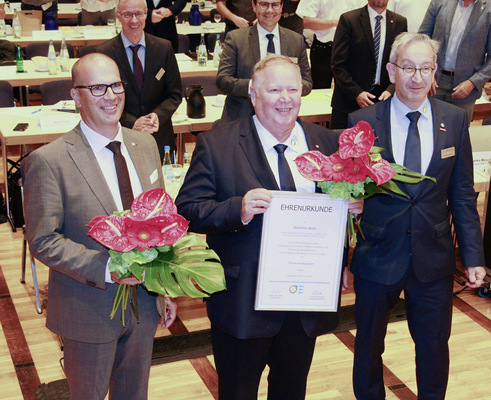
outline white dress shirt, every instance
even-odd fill
[[[298,156],[309,151],[304,132],[300,125],[297,121],[288,139],[282,143],[288,146],[284,154],[290,168],[296,187],[296,191],[301,192],[315,192],[316,183],[303,177],[298,170],[293,160]],[[253,116],[254,123],[262,146],[270,167],[274,175],[279,188],[280,186],[278,163],[278,154],[274,147],[275,145],[279,144],[278,140],[262,125],[256,116]]]
[[[145,53],[146,47],[145,38],[145,34],[143,34],[140,40],[137,44],[133,44],[121,31],[121,36],[122,40],[130,66],[133,73],[133,52],[130,48],[130,46],[134,46],[139,44],[141,45],[137,53],[141,63],[143,71],[145,71]]]
[[[275,54],[281,54],[280,40],[279,35],[279,26],[277,23],[274,29],[270,32],[265,29],[258,23],[256,24],[259,38],[260,54],[261,60],[265,59],[267,55],[267,47],[270,40],[265,36],[270,33],[274,34],[273,40],[275,48]]]
[[[428,97],[417,109],[413,110],[408,107],[397,98],[397,94],[394,94],[391,103],[390,118],[392,149],[396,163],[403,165],[404,161],[406,143],[410,121],[406,116],[408,112],[419,111],[421,114],[417,124],[420,137],[421,151],[421,171],[415,171],[425,174],[430,163],[434,148],[434,141],[432,111]]]

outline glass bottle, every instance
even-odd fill
[[[217,34],[216,36],[216,40],[213,57],[213,61],[214,67],[218,67],[219,66],[220,58],[222,52],[222,48],[220,40],[220,34]]]
[[[13,36],[14,38],[19,39],[21,38],[22,34],[21,30],[21,26],[19,20],[16,9],[14,9],[14,14],[12,22]]]
[[[57,65],[56,54],[53,42],[51,38],[49,45],[48,53],[47,57],[48,61],[47,60],[49,76],[50,75],[56,75],[57,73]]]
[[[198,48],[197,57],[199,66],[206,66],[207,58],[207,53],[204,35],[204,33],[201,33],[201,37],[200,44]]]
[[[174,176],[170,154],[170,147],[171,146],[167,145],[164,148],[164,157],[162,170],[164,178],[165,183],[171,182],[173,180]]]
[[[23,57],[21,48],[20,43],[18,44],[17,45],[16,56],[16,60],[17,72],[24,72],[23,63]]]
[[[69,53],[68,50],[64,36],[63,35],[61,45],[59,58],[61,71],[69,71],[70,69]]]
[[[5,38],[6,36],[6,26],[5,21],[4,19],[0,19],[0,38]]]
[[[183,183],[190,166],[191,158],[190,153],[186,152],[184,153],[183,168],[181,181],[181,185]]]

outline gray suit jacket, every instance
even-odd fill
[[[458,50],[454,80],[455,86],[469,78],[476,87],[465,99],[457,100],[463,102],[475,101],[481,96],[483,86],[491,78],[491,3],[486,0],[477,0],[466,27]],[[441,46],[437,56],[438,69],[436,76],[437,82],[441,76],[451,28],[458,0],[432,0],[419,30],[440,42]],[[488,53],[488,60],[484,59]]]
[[[217,86],[224,93],[228,95],[225,104],[222,116],[221,123],[229,122],[253,114],[253,109],[249,97],[249,83],[254,65],[261,59],[260,54],[259,38],[257,25],[247,28],[237,29],[228,33],[225,42],[217,75]],[[312,78],[304,40],[302,36],[288,29],[279,27],[281,54],[289,57],[297,62],[301,70],[302,78],[302,95],[308,95],[312,89]]]
[[[105,343],[116,339],[123,329],[118,315],[111,321],[109,317],[113,300],[119,285],[105,283],[105,271],[109,251],[87,235],[87,224],[95,215],[109,215],[117,208],[94,154],[79,126],[53,142],[31,153],[22,164],[27,234],[31,254],[50,268],[48,292],[47,327],[55,333],[69,339],[91,343]],[[151,136],[123,128],[124,140],[141,181],[144,190],[164,186],[159,157],[155,141]],[[158,317],[154,297],[140,286],[138,290],[138,300],[140,319],[154,318],[157,325]]]

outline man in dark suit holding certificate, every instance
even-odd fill
[[[455,252],[449,215],[450,210],[464,268],[469,280],[468,287],[479,287],[485,275],[482,239],[473,183],[473,163],[465,110],[427,96],[435,75],[438,43],[424,34],[406,33],[398,36],[393,44],[387,68],[391,82],[395,84],[395,95],[387,100],[349,114],[349,125],[353,126],[360,120],[369,121],[377,137],[375,145],[385,149],[381,154],[384,159],[404,165],[410,169],[435,178],[437,183],[427,180],[415,185],[401,185],[401,189],[410,197],[377,195],[366,200],[361,226],[365,239],[358,241],[351,265],[356,296],[355,314],[357,325],[353,376],[355,396],[359,399],[385,399],[382,356],[389,314],[404,290],[408,324],[416,348],[416,374],[419,399],[437,400],[444,399],[448,379],[449,363],[448,341],[450,334],[452,314],[453,278],[455,267]]]
[[[245,117],[199,135],[190,168],[176,202],[180,214],[190,221],[190,230],[207,234],[208,245],[219,254],[225,270],[227,290],[210,298],[206,303],[211,324],[214,355],[219,379],[219,398],[223,400],[244,399],[256,399],[261,375],[266,365],[270,366],[268,399],[304,400],[307,377],[312,358],[316,337],[333,329],[337,322],[337,313],[268,311],[254,311],[254,304],[261,239],[263,214],[270,205],[271,195],[270,190],[278,190],[288,184],[293,185],[289,190],[315,192],[315,183],[302,177],[292,161],[307,150],[318,150],[328,155],[338,150],[337,135],[317,125],[297,120],[302,90],[302,80],[299,66],[286,56],[273,55],[255,65],[252,76],[251,97],[256,116]],[[359,212],[360,204],[355,204],[352,211]]]

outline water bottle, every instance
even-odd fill
[[[16,63],[17,69],[16,67],[17,72],[24,72],[23,63],[23,58],[22,51],[20,45],[21,44],[17,44],[16,57]]]
[[[60,63],[60,67],[61,71],[65,71],[65,72],[70,70],[69,59],[69,54],[65,39],[63,36],[60,51],[59,59]]]
[[[220,40],[220,34],[217,34],[216,36],[216,40],[213,57],[213,61],[214,67],[218,67],[219,66],[220,58],[222,52],[222,48]]]
[[[22,34],[21,30],[21,26],[18,18],[17,11],[18,10],[14,9],[14,14],[12,22],[13,36],[14,38],[19,39],[21,38]]]
[[[164,155],[163,166],[162,168],[163,172],[164,180],[166,184],[172,182],[174,176],[170,154],[170,147],[171,146],[167,145],[164,148]]]
[[[201,66],[206,66],[207,60],[207,53],[204,35],[204,33],[201,33],[201,39],[199,47],[197,54],[198,65]]]
[[[47,57],[48,61],[47,60],[49,76],[50,75],[56,75],[57,73],[57,65],[56,54],[53,42],[53,40],[50,40],[48,53]]]
[[[184,181],[188,170],[189,170],[191,158],[190,153],[186,153],[188,152],[184,153],[183,169],[182,173],[181,184],[181,186]]]
[[[5,21],[4,19],[0,19],[0,38],[5,38],[6,36],[6,26]]]

